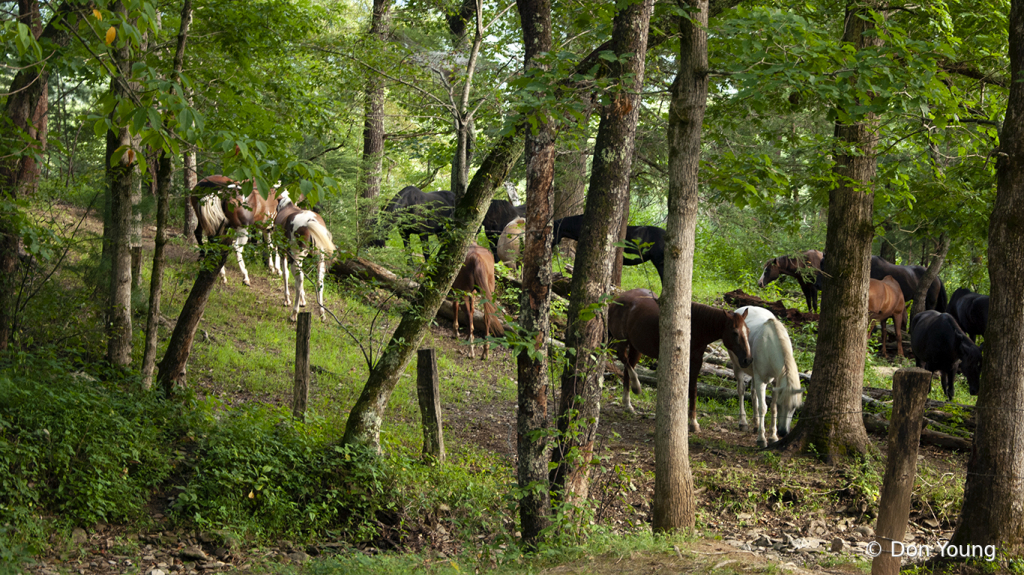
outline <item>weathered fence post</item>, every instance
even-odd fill
[[[442,463],[445,459],[445,452],[443,436],[439,390],[439,381],[436,363],[435,349],[419,349],[417,363],[417,390],[424,435],[423,452],[426,457]]]
[[[310,352],[311,312],[300,312],[298,316],[296,328],[296,345],[295,372],[293,394],[293,417],[304,422],[308,401],[310,370],[309,356]]]
[[[872,565],[872,575],[897,575],[900,569],[902,558],[893,556],[893,542],[902,543],[909,517],[911,499],[916,473],[918,450],[923,423],[924,406],[931,386],[932,374],[922,369],[899,369],[893,376],[893,407],[888,436],[888,456],[879,505],[879,515],[876,528],[876,541],[871,543],[868,550],[875,555]]]

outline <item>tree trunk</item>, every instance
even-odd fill
[[[552,459],[558,466],[551,472],[552,484],[568,499],[586,499],[588,487],[589,468],[600,412],[600,389],[603,379],[604,357],[598,358],[594,351],[604,342],[606,327],[606,312],[603,308],[590,319],[583,317],[583,312],[601,301],[609,291],[614,253],[613,243],[618,239],[620,222],[628,200],[628,188],[636,127],[639,115],[640,94],[644,76],[644,59],[653,0],[644,0],[624,7],[614,17],[612,50],[625,60],[613,68],[611,76],[618,79],[620,90],[611,90],[612,100],[602,107],[589,190],[586,201],[585,220],[589,223],[582,229],[573,276],[566,334],[566,347],[575,349],[574,362],[563,370],[558,418],[559,442]]]
[[[925,273],[919,281],[914,296],[910,317],[926,310],[927,294],[931,285],[938,276],[941,269],[950,246],[951,241],[947,233],[943,231],[938,241],[937,250]]]
[[[655,448],[655,492],[653,504],[653,528],[656,533],[694,527],[696,510],[688,452],[688,385],[693,259],[699,194],[698,179],[702,127],[707,99],[707,42],[708,0],[690,2],[690,19],[680,18],[680,56],[677,76],[672,86],[669,122],[669,183],[665,280],[661,288],[659,325],[660,340]]]
[[[552,287],[551,269],[553,228],[551,224],[554,207],[554,189],[555,128],[545,105],[529,110],[537,122],[529,122],[525,140],[527,213],[526,218],[526,234],[522,256],[523,276],[519,320],[521,328],[532,340],[532,351],[521,350],[517,356],[518,372],[518,402],[517,425],[518,483],[525,496],[519,501],[523,544],[534,549],[541,541],[542,532],[550,525],[550,490],[548,481],[549,442],[543,431],[549,427],[547,396],[549,387],[548,344],[551,329],[550,310]],[[548,67],[533,62],[537,56],[550,51],[552,47],[551,0],[517,0],[518,8],[521,17],[525,50],[525,69],[544,78]]]
[[[196,155],[194,151],[192,152],[183,152],[183,183],[185,191],[183,195],[184,226],[182,232],[186,243],[196,244],[196,240],[194,233],[198,225],[198,218],[193,209],[190,200],[190,192],[195,188],[198,183],[198,177]]]
[[[142,367],[142,384],[144,389],[150,389],[154,374],[162,291],[162,279],[164,268],[164,251],[167,241],[167,233],[166,226],[169,207],[169,199],[172,169],[171,158],[167,152],[161,152],[157,164],[158,168],[155,176],[158,186],[157,199],[156,232],[150,288],[149,307],[147,318],[146,334]]]
[[[379,452],[379,433],[386,407],[394,388],[416,350],[463,263],[465,251],[480,226],[494,192],[503,183],[512,167],[522,153],[522,136],[517,130],[498,141],[475,175],[466,193],[460,200],[453,216],[454,232],[444,235],[437,258],[431,263],[425,280],[384,350],[382,357],[372,369],[367,382],[347,421],[343,443],[366,445]]]
[[[578,127],[569,134],[563,131],[560,135],[560,140],[564,142],[568,139],[568,149],[564,148],[557,153],[558,157],[555,167],[555,201],[553,219],[557,220],[565,217],[582,213],[585,201],[588,163],[590,154],[589,137],[589,120],[593,107],[588,105],[585,114]]]
[[[624,248],[620,246],[615,248],[615,256],[613,265],[611,282],[613,286],[617,287],[621,286],[621,281],[623,264]],[[625,242],[629,218],[630,206],[628,181],[627,183],[627,193],[626,204],[621,218],[619,224],[619,228],[617,242],[621,244]]]
[[[990,312],[985,341],[984,369],[976,408],[979,415],[968,470],[960,519],[951,540],[952,545],[996,545],[1000,553],[1012,557],[1024,553],[1024,433],[1024,358],[1020,353],[1024,340],[1024,271],[1024,232],[1019,225],[1024,219],[1024,47],[1024,0],[1012,0],[1009,19],[1009,55],[1012,78],[1006,115],[1001,133],[997,169],[997,196],[990,221],[989,234]]]
[[[380,193],[384,146],[384,84],[381,78],[371,75],[367,82],[364,107],[363,152],[363,176],[364,184],[363,197],[368,199],[377,198]],[[374,0],[372,18],[369,36],[383,48],[390,32],[390,0]]]
[[[826,285],[822,293],[819,331],[812,378],[802,416],[792,432],[779,442],[780,446],[808,450],[832,461],[865,454],[870,446],[860,413],[864,366],[867,353],[867,299],[871,250],[873,195],[871,188],[876,166],[874,151],[877,140],[877,121],[874,113],[868,113],[858,122],[846,124],[837,121],[834,132],[838,147],[834,171],[838,184],[829,194],[824,272]],[[853,44],[857,50],[882,46],[882,37],[867,34],[875,28],[869,11],[876,5],[850,4],[847,9],[843,42]],[[855,148],[859,153],[849,154],[848,148]]]

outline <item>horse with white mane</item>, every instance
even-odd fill
[[[729,351],[736,376],[740,407],[740,428],[745,431],[748,427],[743,396],[745,389],[745,374],[753,378],[753,384],[751,389],[755,416],[757,420],[758,446],[765,448],[768,444],[765,433],[764,418],[767,412],[766,387],[773,379],[775,383],[772,395],[772,419],[770,440],[774,442],[789,432],[795,410],[802,405],[802,393],[797,366],[793,356],[792,345],[785,326],[769,310],[755,306],[747,306],[734,310],[736,314],[747,313],[746,324],[750,332],[749,338],[752,362],[748,368],[741,368],[733,353]],[[777,414],[780,408],[783,413],[780,419]]]

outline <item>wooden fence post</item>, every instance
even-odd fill
[[[900,556],[893,557],[893,543],[902,544],[908,522],[912,492],[916,476],[917,456],[923,422],[924,407],[931,385],[932,373],[919,368],[897,370],[893,377],[893,407],[888,436],[888,456],[879,505],[879,514],[876,529],[876,541],[869,544],[868,552],[875,556],[872,565],[872,575],[898,575],[902,560]]]
[[[417,360],[417,391],[424,435],[423,452],[426,458],[432,458],[438,462],[444,462],[445,454],[439,392],[439,381],[436,362],[435,349],[419,349]]]
[[[293,417],[304,422],[308,401],[309,384],[310,376],[309,348],[311,331],[311,312],[300,312],[298,316],[296,327],[296,346],[295,369],[293,396]]]

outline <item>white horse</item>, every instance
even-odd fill
[[[748,368],[738,368],[738,361],[730,350],[730,355],[737,380],[740,409],[740,428],[745,431],[748,427],[743,396],[745,389],[745,374],[753,378],[752,399],[757,420],[758,446],[765,448],[768,444],[765,434],[764,418],[767,412],[766,387],[773,379],[775,383],[772,395],[772,410],[771,441],[775,441],[789,433],[794,411],[802,405],[802,393],[797,366],[793,356],[792,345],[785,326],[768,310],[757,306],[747,306],[737,309],[734,313],[740,314],[747,312],[746,324],[750,332],[749,338],[752,362]],[[780,408],[782,413],[781,420],[777,415]]]

